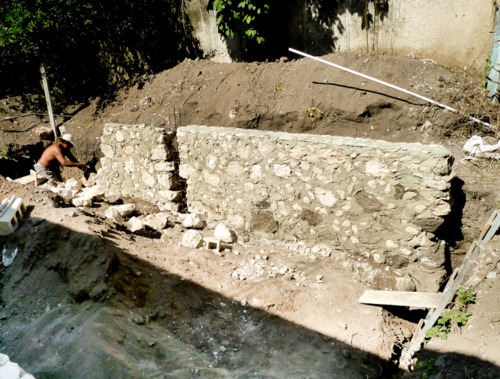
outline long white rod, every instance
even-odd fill
[[[44,91],[45,94],[48,111],[50,123],[54,134],[54,139],[57,140],[58,134],[57,129],[55,123],[52,106],[51,101],[49,88],[48,84],[47,77],[43,63],[40,67],[40,72],[41,72]]]
[[[498,127],[489,123],[480,120],[472,116],[463,114],[457,110],[451,107],[415,93],[375,78],[344,67],[336,64],[314,56],[299,51],[289,47],[289,51],[320,62],[334,67],[364,78],[378,83],[405,93],[414,96],[432,104],[440,107],[452,112],[466,117],[470,120],[481,124],[490,128],[494,128],[498,129]]]

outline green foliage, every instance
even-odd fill
[[[143,74],[166,69],[194,52],[196,48],[189,25],[183,15],[182,0],[132,0],[112,1],[90,0],[0,0],[0,81],[2,85],[0,91],[11,92],[41,91],[39,67],[44,63],[55,108],[88,98],[109,94]]]
[[[490,56],[486,59],[483,71],[485,76],[481,85],[482,88],[486,88],[488,81],[488,77],[490,73],[491,69],[491,56]]]
[[[461,304],[465,305],[474,303],[476,298],[476,294],[474,290],[470,289],[465,289],[465,288],[461,286],[459,287],[458,288],[458,300]]]
[[[421,378],[425,379],[429,378],[432,375],[434,375],[438,373],[437,369],[435,365],[435,359],[433,358],[429,358],[429,359],[417,362],[414,368],[415,372],[421,373]]]
[[[487,76],[489,73],[491,69],[491,56],[490,56],[486,59],[485,63],[484,72],[484,74]]]
[[[3,151],[1,151],[0,154],[0,159],[6,159],[7,157],[7,151],[5,150]]]
[[[213,7],[217,14],[217,24],[219,29],[224,35],[229,36],[233,34],[237,30],[241,30],[248,39],[254,40],[259,44],[263,43],[265,39],[258,30],[257,26],[259,19],[262,19],[264,15],[268,14],[270,8],[269,4],[264,3],[260,0],[214,0]]]
[[[465,326],[469,318],[473,312],[449,311],[446,315],[438,319],[437,324],[430,329],[426,331],[426,338],[438,337],[441,339],[446,340],[448,336],[450,330],[453,325],[461,326]]]

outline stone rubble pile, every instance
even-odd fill
[[[183,234],[182,245],[189,248],[195,248],[208,247],[206,243],[209,240],[218,244],[224,242],[226,247],[237,241],[237,237],[235,232],[222,223],[217,224],[213,232],[213,236],[203,235],[202,230],[206,228],[206,222],[198,214],[183,214],[176,212],[161,212],[144,215],[135,215],[136,209],[134,204],[111,205],[105,212],[105,217],[118,225],[125,226],[131,233],[138,234],[147,234],[149,229],[158,232],[172,226],[176,223],[180,224],[188,230]]]
[[[72,178],[64,182],[57,183],[53,182],[49,182],[42,185],[42,187],[46,188],[60,196],[67,204],[72,204],[76,207],[91,207],[94,201],[102,201],[104,198],[104,191],[97,185],[85,187],[76,179]]]

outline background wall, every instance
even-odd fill
[[[413,55],[421,59],[431,59],[442,65],[475,68],[482,68],[491,52],[496,13],[495,2],[488,0],[453,0],[445,1],[423,0],[353,0],[334,1],[326,0],[275,0],[271,2],[272,11],[267,20],[261,27],[266,38],[266,44],[252,46],[236,36],[227,41],[215,37],[217,32],[214,15],[208,0],[193,0],[188,3],[187,12],[194,29],[194,35],[200,42],[202,50],[209,55],[219,55],[227,59],[228,54],[234,59],[252,59],[260,55],[267,56],[289,55],[287,48],[291,47],[312,54],[321,55],[336,51],[357,51],[371,53],[385,53],[400,56]]]

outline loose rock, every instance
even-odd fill
[[[227,243],[231,243],[235,242],[236,238],[236,237],[235,233],[228,228],[225,224],[221,223],[219,223],[216,227],[214,231],[214,237],[221,240],[222,241]]]
[[[201,246],[203,240],[203,236],[202,235],[199,231],[191,229],[191,230],[186,231],[183,236],[182,243],[183,247],[193,248],[197,248]]]

